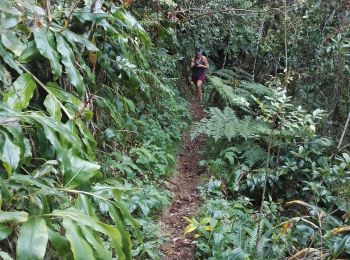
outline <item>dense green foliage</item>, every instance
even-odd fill
[[[1,258],[32,259],[54,258],[67,259],[111,259],[115,257],[122,259],[158,257],[157,249],[162,241],[155,226],[154,217],[169,200],[169,194],[162,186],[162,180],[170,174],[175,161],[176,148],[188,117],[184,101],[178,95],[173,74],[178,57],[169,55],[165,47],[174,45],[172,38],[159,36],[157,48],[152,47],[152,40],[144,28],[127,9],[129,4],[116,5],[111,1],[6,1],[0,1],[1,14],[0,67],[1,93],[0,116],[0,157],[2,164],[0,171],[1,192],[0,201],[0,232]]]
[[[324,113],[318,109],[309,114],[300,107],[295,107],[283,88],[272,85],[268,88],[261,85],[248,83],[244,81],[227,81],[214,77],[210,86],[213,95],[219,95],[227,106],[222,110],[218,108],[210,108],[208,117],[196,125],[192,135],[205,134],[211,138],[207,152],[207,159],[201,162],[207,169],[210,179],[208,183],[201,188],[202,194],[206,202],[202,210],[203,218],[198,224],[194,218],[188,228],[197,231],[199,253],[201,257],[217,259],[239,257],[236,259],[279,259],[286,255],[295,254],[300,250],[310,247],[318,258],[321,254],[333,258],[348,252],[350,235],[344,233],[343,228],[347,229],[349,222],[347,216],[349,209],[348,197],[341,189],[348,189],[350,160],[349,153],[343,153],[333,157],[329,152],[333,144],[332,140],[316,134],[319,122]],[[236,88],[243,90],[242,95],[236,93]],[[248,88],[250,99],[246,99]]]
[[[349,113],[349,7],[348,1],[286,0],[259,1],[241,0],[213,0],[206,3],[194,1],[180,1],[187,19],[182,25],[180,34],[183,39],[184,52],[190,46],[201,46],[212,61],[211,72],[206,89],[206,99],[209,106],[208,116],[193,128],[192,137],[203,134],[209,137],[205,160],[201,161],[208,174],[208,181],[202,185],[201,190],[205,202],[200,214],[200,220],[190,219],[186,232],[192,232],[197,239],[197,256],[206,259],[280,259],[294,255],[296,259],[331,259],[349,257],[349,175],[350,171],[346,120]]]
[[[245,69],[256,81],[263,82],[271,80],[283,83],[286,87],[288,94],[292,96],[297,104],[301,104],[306,108],[312,110],[322,107],[329,113],[328,119],[321,131],[326,134],[341,135],[339,128],[344,122],[349,112],[349,89],[348,84],[350,75],[348,55],[350,51],[349,39],[349,1],[315,0],[260,0],[256,1],[246,0],[213,0],[204,2],[195,0],[179,1],[189,21],[182,24],[183,28],[179,34],[179,38],[183,39],[184,52],[187,52],[197,45],[204,49],[217,68],[227,68],[232,70],[238,67]]]
[[[197,256],[202,259],[281,259],[292,256],[309,259],[350,258],[350,228],[350,171],[349,140],[344,123],[349,113],[349,80],[350,30],[348,1],[316,0],[177,0],[118,1],[88,0],[76,1],[54,0],[0,0],[0,259],[159,259],[163,237],[156,222],[163,207],[170,203],[170,193],[163,185],[174,169],[176,152],[189,119],[186,102],[180,94],[187,94],[188,61],[196,45],[207,51],[211,72],[204,89],[209,116],[193,126],[192,137],[207,135],[208,141],[205,157],[200,163],[206,169],[207,177],[200,187],[204,204],[196,218],[190,219],[185,234],[192,233],[197,240]]]

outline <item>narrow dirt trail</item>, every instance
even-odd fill
[[[199,208],[200,202],[200,195],[197,187],[202,169],[198,164],[200,157],[200,152],[203,148],[205,144],[205,138],[201,136],[192,141],[187,133],[183,137],[183,148],[177,158],[177,172],[171,180],[172,185],[171,190],[173,195],[172,198],[172,203],[164,212],[160,221],[163,234],[165,234],[167,241],[162,248],[162,251],[164,255],[164,260],[170,260],[174,259],[189,260],[194,259],[195,251],[195,245],[190,237],[184,238],[183,233],[187,224],[188,224],[184,218],[193,216]],[[192,121],[198,121],[204,117],[205,113],[198,102],[192,101],[190,104],[190,110],[192,118]]]

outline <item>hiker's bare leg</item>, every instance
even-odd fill
[[[202,86],[203,82],[200,80],[197,81],[196,90],[196,97],[198,101],[202,101]]]

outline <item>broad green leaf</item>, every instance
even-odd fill
[[[130,29],[137,33],[137,34],[144,44],[145,44],[146,48],[150,48],[151,46],[151,41],[149,37],[142,26],[141,25],[130,13],[124,10],[118,9],[117,9],[114,14],[114,16],[124,23],[124,26],[128,29]]]
[[[63,30],[62,33],[66,39],[67,41],[71,42],[71,41],[82,44],[83,45],[90,51],[99,51],[99,49],[91,42],[86,38],[85,37],[74,33],[68,30]]]
[[[8,225],[4,224],[0,224],[0,241],[6,238],[11,234],[13,230]]]
[[[0,42],[0,55],[3,59],[6,64],[7,64],[12,68],[18,72],[16,73],[22,74],[23,72],[22,70],[16,62],[13,57],[13,55],[6,50],[1,41]]]
[[[59,103],[56,98],[52,97],[54,96],[50,94],[48,95],[47,95],[44,101],[44,104],[51,117],[55,119],[55,120],[60,122],[62,117],[61,108],[60,104]]]
[[[68,157],[68,155],[57,136],[53,129],[43,124],[42,124],[45,134],[45,136],[49,141],[53,147],[55,149],[57,158],[59,162],[59,165],[63,173],[69,175],[71,171],[71,163]]]
[[[27,63],[33,60],[39,56],[40,56],[40,53],[36,46],[35,41],[33,40],[28,42],[25,48],[22,52],[20,56],[17,60],[21,63]]]
[[[134,113],[135,113],[136,109],[136,107],[133,101],[125,97],[122,97],[122,98],[126,105],[128,109],[129,110]]]
[[[76,16],[82,23],[86,21],[95,21],[95,22],[109,18],[113,18],[109,14],[101,12],[94,12],[96,13],[91,12],[87,12],[84,10],[81,11],[73,12],[74,16]]]
[[[44,26],[41,28],[35,28],[33,32],[34,38],[36,45],[37,48],[41,54],[43,56],[49,60],[53,75],[56,80],[62,73],[62,68],[60,64],[60,62],[59,55],[54,46],[51,46],[49,39],[50,36],[45,27]]]
[[[122,236],[122,241],[123,245],[122,248],[125,255],[126,259],[131,259],[132,257],[130,254],[132,246],[130,236],[125,224],[123,220],[124,219],[122,215],[116,207],[111,203],[109,203],[109,214],[116,224]]]
[[[57,170],[54,168],[57,166],[58,162],[55,160],[48,160],[50,161],[46,161],[42,166],[37,168],[33,173],[35,179],[37,179],[46,175],[52,172],[56,174],[57,174]]]
[[[9,31],[5,33],[2,33],[2,37],[1,38],[2,42],[5,47],[13,52],[16,56],[20,56],[23,51],[25,48],[25,46],[14,31]]]
[[[15,144],[13,142],[7,134],[8,133],[0,131],[0,159],[3,163],[3,165],[9,177],[12,176],[13,173],[17,168],[20,161],[20,156],[21,152],[20,147],[19,147]]]
[[[58,100],[66,102],[72,104],[77,107],[81,105],[82,103],[82,101],[73,95],[66,91],[60,88],[56,83],[52,82],[48,82],[46,86],[50,93],[51,94],[55,96]]]
[[[0,258],[3,260],[13,260],[13,259],[8,253],[1,251],[0,252]]]
[[[16,260],[25,260],[29,259],[33,260],[40,259],[44,259],[45,254],[48,240],[48,232],[46,224],[44,218],[33,216],[28,219],[28,221],[22,224],[19,235],[16,248]]]
[[[11,28],[17,25],[21,20],[21,15],[22,15],[17,9],[13,8],[9,9],[7,9],[7,12],[0,16],[1,19],[0,22],[1,27],[6,28]],[[3,12],[4,10],[5,9],[0,10]]]
[[[333,249],[334,255],[332,256],[336,257],[343,253],[345,250],[349,248],[350,244],[350,235],[346,235],[340,238],[337,238],[333,245]]]
[[[28,219],[28,213],[23,211],[16,211],[12,212],[0,211],[0,223],[22,223],[27,221]]]
[[[75,120],[75,123],[79,129],[83,142],[85,145],[91,159],[95,159],[95,154],[93,149],[96,147],[96,142],[92,134],[87,126],[85,122],[84,122],[79,118]]]
[[[112,241],[112,244],[115,249],[119,259],[125,259],[125,255],[122,249],[122,238],[119,230],[110,225],[103,223],[97,219],[88,216],[84,214],[84,213],[73,208],[71,208],[64,210],[54,210],[51,215],[63,217],[64,220],[69,219],[76,221],[81,225],[87,226],[98,232],[102,233],[110,237]]]
[[[13,83],[13,88],[12,88],[8,91],[4,97],[4,102],[11,108],[15,110],[20,111],[28,106],[31,99],[33,97],[36,85],[34,81],[32,79],[30,74],[26,73],[22,75]]]
[[[40,193],[47,195],[54,195],[54,196],[63,200],[65,199],[64,195],[60,192],[52,188],[52,186],[47,185],[34,178],[34,177],[30,175],[18,174],[14,174],[12,178],[11,177],[11,181],[15,182],[26,187],[29,187],[37,189],[37,192]]]
[[[98,258],[99,259],[103,260],[107,260],[112,259],[112,255],[102,244],[99,238],[95,236],[91,230],[85,226],[81,226],[81,229],[83,234],[85,238],[91,245],[96,251]]]
[[[32,113],[26,114],[26,118],[22,119],[28,121],[34,121],[42,125],[43,128],[50,128],[52,132],[53,131],[60,134],[61,138],[63,138],[68,142],[76,149],[82,152],[82,144],[81,140],[77,134],[70,129],[68,125],[58,122],[52,118],[49,118],[44,116],[40,113],[34,112],[30,112]],[[62,145],[62,142],[60,142],[60,145]]]
[[[87,183],[90,179],[98,174],[98,170],[100,169],[100,165],[95,162],[88,161],[78,157],[74,155],[70,152],[69,154],[69,158],[71,163],[71,169],[70,173],[65,175],[65,187],[74,188]]]
[[[64,217],[63,221],[63,225],[66,231],[65,235],[69,241],[71,246],[71,249],[73,253],[74,257],[75,260],[93,260],[95,259],[91,248],[89,245],[81,235],[78,228],[70,219]]]
[[[72,253],[70,249],[70,244],[68,240],[67,239],[56,232],[49,228],[48,229],[48,236],[50,243],[62,259],[71,259],[73,258]]]
[[[84,194],[79,194],[76,205],[77,209],[84,211],[85,214],[91,217],[96,217],[95,215],[94,208],[91,203],[90,199]]]
[[[61,58],[62,62],[65,66],[66,72],[69,80],[72,85],[76,87],[77,93],[78,93],[80,97],[84,95],[85,91],[85,87],[83,82],[83,78],[75,67],[75,59],[74,54],[71,48],[68,43],[62,36],[58,34],[56,37],[57,43],[57,48],[59,53],[61,54]]]

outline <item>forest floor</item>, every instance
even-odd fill
[[[172,201],[171,205],[165,210],[160,220],[162,231],[168,241],[163,245],[162,250],[165,260],[177,259],[186,260],[194,259],[195,255],[195,243],[189,236],[185,237],[183,236],[185,228],[188,224],[184,217],[193,217],[199,208],[201,200],[199,192],[197,188],[200,176],[203,170],[198,164],[201,155],[200,153],[204,147],[205,143],[205,139],[202,135],[193,140],[192,141],[188,133],[185,133],[183,137],[183,148],[178,155],[177,162],[176,173],[169,183],[171,183]],[[192,101],[190,103],[190,113],[194,122],[199,121],[206,116],[202,107],[198,102]]]

